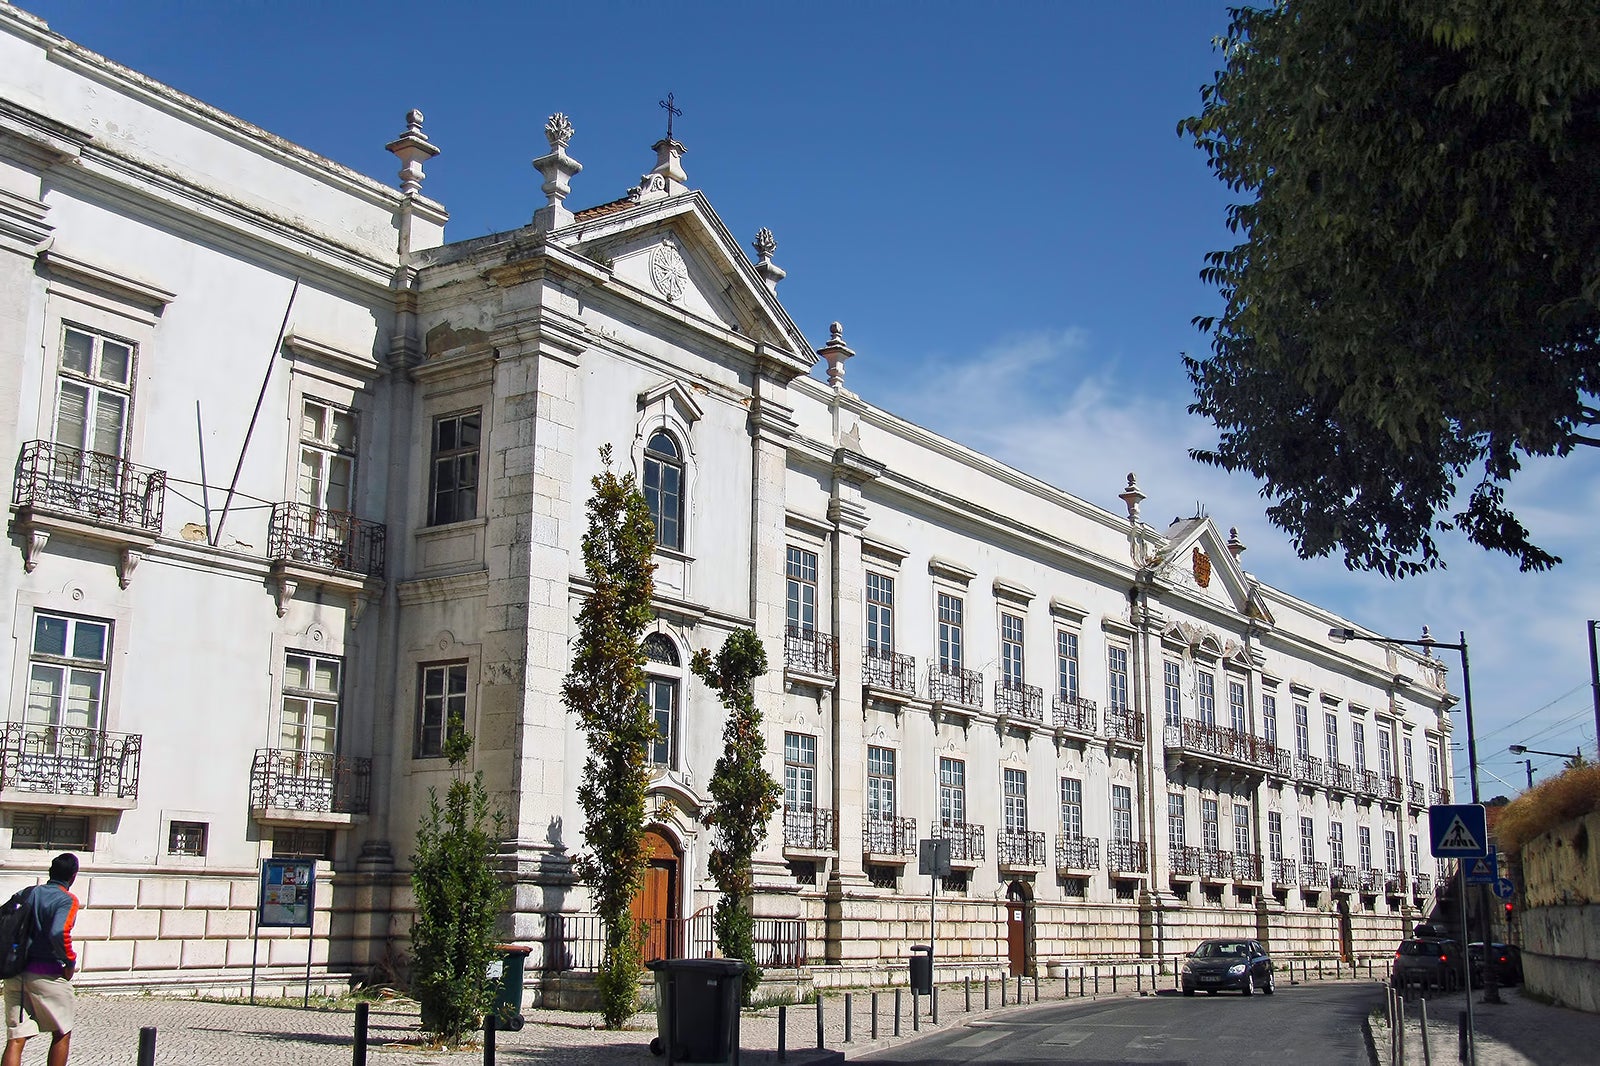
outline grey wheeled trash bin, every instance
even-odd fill
[[[931,995],[933,984],[933,958],[931,945],[916,944],[911,947],[912,954],[909,959],[909,984],[912,995]]]
[[[723,1064],[734,1066],[739,1062],[739,1025],[745,964],[739,960],[717,959],[668,959],[648,963],[656,982],[658,1036],[650,1043],[652,1053],[665,1056],[666,1063]]]

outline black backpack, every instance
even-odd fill
[[[34,888],[30,887],[19,891],[0,907],[0,978],[10,978],[21,974],[27,966],[35,932],[35,926],[31,898]]]

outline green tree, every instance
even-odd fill
[[[422,1028],[445,1044],[457,1044],[476,1032],[492,1005],[497,989],[486,973],[496,957],[494,928],[508,901],[509,891],[499,878],[494,863],[495,846],[504,833],[504,814],[492,811],[481,770],[468,777],[465,764],[474,742],[459,717],[451,718],[444,750],[454,774],[441,806],[436,789],[429,787],[427,807],[419,825],[412,874],[415,908],[411,932],[413,958],[411,992],[420,1003]]]
[[[762,716],[754,701],[754,681],[767,671],[767,660],[762,642],[754,630],[733,631],[715,658],[703,648],[692,659],[693,672],[717,692],[728,713],[724,734],[724,751],[717,761],[708,785],[712,805],[701,820],[716,833],[708,864],[710,874],[722,894],[712,919],[716,938],[724,957],[742,959],[748,967],[743,987],[747,1003],[761,976],[754,959],[752,901],[753,890],[752,856],[765,837],[767,823],[776,809],[782,789],[761,763],[766,750],[762,729]]]
[[[572,663],[563,687],[563,703],[577,718],[589,745],[577,798],[584,815],[585,852],[578,860],[578,873],[587,886],[604,931],[604,954],[596,982],[606,1027],[619,1029],[636,1010],[643,937],[629,910],[642,881],[647,856],[643,844],[646,788],[645,757],[647,742],[658,736],[646,700],[642,632],[652,619],[654,528],[647,504],[630,473],[619,478],[612,472],[610,446],[601,449],[602,471],[592,479],[593,494],[587,506],[588,523],[582,546],[585,570],[591,589],[579,613]]]
[[[1211,336],[1211,355],[1184,361],[1198,398],[1190,410],[1208,416],[1221,431],[1217,447],[1192,453],[1200,461],[1261,478],[1270,518],[1308,559],[1342,551],[1347,566],[1401,577],[1444,565],[1433,535],[1453,529],[1484,549],[1510,554],[1524,570],[1545,570],[1561,561],[1537,544],[1506,502],[1505,491],[1527,457],[1560,456],[1596,443],[1600,381],[1600,23],[1593,0],[1280,0],[1263,8],[1232,8],[1221,69],[1201,92],[1202,112],[1179,123],[1229,189],[1246,199],[1227,208],[1227,223],[1243,242],[1209,255],[1201,277],[1219,288],[1225,309],[1195,322]]]

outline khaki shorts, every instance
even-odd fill
[[[70,982],[64,977],[26,973],[3,981],[3,995],[8,1040],[24,1039],[46,1032],[67,1033],[72,1030],[75,1018],[75,993]]]

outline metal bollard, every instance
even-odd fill
[[[937,985],[933,985],[930,995],[931,1020],[934,1025],[938,1025],[938,990]]]
[[[157,1029],[156,1027],[141,1027],[139,1035],[139,1042],[137,1056],[138,1066],[154,1066]]]
[[[912,1028],[914,1033],[920,1031],[920,1022],[919,995],[914,989],[912,992]]]
[[[496,1028],[494,1012],[492,1011],[485,1016],[483,1038],[483,1060],[484,1066],[494,1066],[495,1060],[495,1036]]]
[[[1143,970],[1141,966],[1136,966],[1136,989],[1141,995],[1143,992],[1143,983],[1142,979],[1143,975]]]
[[[1458,1011],[1458,1063],[1470,1063],[1469,1053],[1470,1042],[1467,1010]]]
[[[1397,1002],[1396,1007],[1398,1023],[1397,1028],[1397,1061],[1403,1065],[1406,1061],[1406,1018],[1404,1000]]]
[[[990,1008],[990,987],[988,974],[984,978],[984,984],[983,989],[984,993],[983,1004],[983,1009],[987,1012]]]
[[[902,992],[900,988],[896,987],[895,991],[893,1035],[897,1037],[901,1035]]]
[[[1003,976],[999,981],[1000,997],[1000,1006],[1003,1008],[1007,1006],[1007,983]]]
[[[853,994],[847,991],[844,1000],[844,1034],[843,1038],[845,1043],[851,1042],[852,1034],[852,1018]]]
[[[780,1003],[778,1014],[778,1038],[777,1057],[779,1061],[786,1061],[787,1053],[786,1045],[787,1023],[787,1005]]]
[[[1034,1001],[1038,1002],[1040,993],[1038,977],[1036,973],[1033,977],[1033,987]]]
[[[1021,1005],[1023,1001],[1023,977],[1019,974],[1017,977],[1017,984],[1015,1001],[1017,1005]]]
[[[1113,995],[1118,991],[1117,983],[1118,981],[1118,966],[1113,962],[1111,977]]]
[[[878,993],[876,990],[871,993],[871,1020],[870,1029],[871,1039],[875,1041],[878,1039],[878,1018],[879,1014]]]
[[[817,999],[816,1016],[816,1028],[817,1048],[822,1050],[825,1046],[824,1029],[824,998],[819,994]]]
[[[1419,1004],[1419,1009],[1424,1066],[1432,1066],[1431,1050],[1429,1042],[1426,1000],[1422,999]]]
[[[357,1003],[355,1011],[355,1033],[353,1049],[353,1066],[366,1066],[368,1037],[369,1013],[370,1005],[365,1001]]]
[[[970,1013],[972,1009],[971,988],[970,974],[963,979],[965,998],[965,1011]]]
[[[1085,967],[1080,965],[1079,982],[1079,992],[1080,998],[1084,997],[1086,993],[1085,976]]]
[[[1096,964],[1094,968],[1094,992],[1095,996],[1098,996],[1100,992],[1100,973],[1098,964]]]

